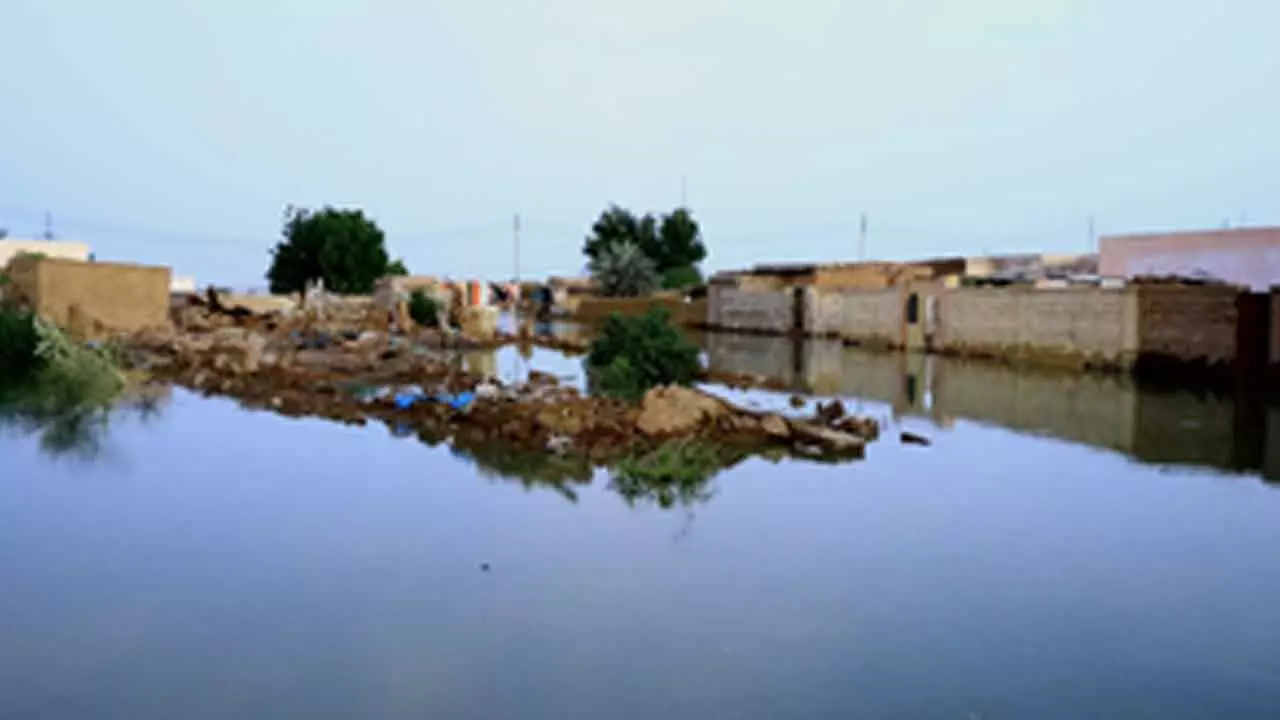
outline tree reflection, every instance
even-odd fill
[[[22,435],[39,435],[39,449],[52,458],[90,462],[99,458],[105,448],[111,421],[126,416],[132,416],[149,423],[160,416],[169,393],[168,387],[148,384],[128,388],[115,404],[68,405],[46,402],[48,395],[41,392],[39,387],[0,387],[0,425]]]
[[[687,508],[707,502],[716,494],[711,482],[717,474],[736,465],[747,457],[747,453],[737,449],[712,445],[693,440],[677,440],[665,443],[658,448],[631,456],[618,463],[613,470],[610,486],[631,507],[648,502],[664,509],[679,507]]]

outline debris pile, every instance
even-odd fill
[[[383,422],[400,434],[415,433],[430,444],[446,442],[461,449],[501,446],[511,451],[582,459],[593,465],[610,465],[634,453],[650,451],[673,439],[695,439],[752,454],[779,451],[802,457],[830,460],[862,457],[866,443],[875,440],[880,430],[873,419],[848,416],[839,401],[819,405],[814,417],[793,417],[745,409],[704,391],[678,386],[651,388],[638,405],[603,397],[582,395],[576,388],[561,386],[554,376],[533,372],[526,383],[509,386],[492,377],[465,371],[455,355],[438,349],[475,346],[464,334],[422,329],[411,338],[389,333],[366,315],[330,313],[308,317],[244,314],[205,300],[174,309],[174,329],[144,331],[118,340],[126,365],[200,392],[233,396],[245,404],[295,416],[319,416],[352,423]]]

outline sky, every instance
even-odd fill
[[[0,225],[16,237],[39,234],[49,212],[56,236],[90,242],[99,259],[168,264],[201,282],[260,284],[285,205],[361,207],[386,231],[390,251],[419,273],[506,278],[517,272],[512,217],[521,215],[520,276],[580,273],[582,241],[595,217],[611,202],[639,211],[667,212],[685,199],[704,229],[708,271],[777,261],[858,259],[859,217],[866,213],[868,259],[1007,252],[1090,250],[1089,218],[1099,233],[1280,223],[1280,197],[1273,189],[1280,158],[1280,52],[1273,46],[1280,5],[1270,0],[1201,2],[1158,0],[650,0],[626,3],[597,0],[4,0],[0,3],[5,69],[0,71]]]

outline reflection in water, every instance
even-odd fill
[[[944,430],[956,419],[965,419],[1122,452],[1140,461],[1157,464],[1199,465],[1235,471],[1260,471],[1269,479],[1280,481],[1280,410],[1265,407],[1256,397],[1227,398],[1184,391],[1154,391],[1123,378],[1090,374],[1069,374],[1009,368],[998,364],[915,354],[873,352],[822,340],[796,341],[757,336],[708,334],[705,339],[711,370],[755,374],[784,382],[790,390],[883,403],[890,407],[895,418],[925,418]],[[797,351],[804,359],[798,368],[791,359]]]
[[[715,495],[711,482],[715,476],[742,462],[747,456],[745,452],[700,443],[675,440],[667,443],[647,453],[625,459],[614,470],[610,488],[619,493],[630,507],[645,502],[651,502],[664,509],[679,507],[686,508],[709,501]]]
[[[171,393],[169,386],[149,384],[128,389],[123,397],[110,409],[94,407],[54,411],[47,411],[25,404],[0,404],[0,427],[24,435],[40,434],[39,448],[49,457],[88,462],[98,459],[106,445],[111,420],[131,416],[144,423],[154,421],[160,414]]]
[[[1229,398],[1186,391],[1152,390],[1120,377],[1017,369],[997,364],[928,355],[869,351],[826,340],[794,341],[767,336],[688,332],[688,337],[705,348],[708,367],[714,371],[759,375],[781,383],[791,392],[844,396],[859,413],[864,402],[885,404],[896,418],[926,419],[941,430],[951,429],[956,419],[999,425],[1005,428],[1117,451],[1145,463],[1212,467],[1234,471],[1261,472],[1267,479],[1280,480],[1280,408],[1268,408],[1256,398]],[[473,367],[489,368],[508,381],[523,381],[531,368],[560,375],[585,392],[588,388],[581,360],[542,350],[523,360],[513,347],[466,360]],[[582,335],[590,329],[559,322],[550,330],[558,335]]]

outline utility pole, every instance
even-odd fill
[[[50,212],[46,212],[44,216],[44,225],[43,240],[53,240],[55,236],[52,227],[52,216]]]
[[[681,181],[681,207],[686,209],[688,208],[687,199],[687,177],[682,174]]]
[[[858,250],[857,256],[860,263],[866,261],[867,239],[867,234],[868,224],[867,215],[864,211],[860,216]]]
[[[520,215],[517,211],[513,218],[513,243],[514,265],[514,278],[517,285],[520,281],[520,242],[521,220]]]
[[[1089,252],[1093,253],[1097,252],[1097,242],[1095,220],[1094,216],[1090,215],[1088,219],[1088,232]]]

